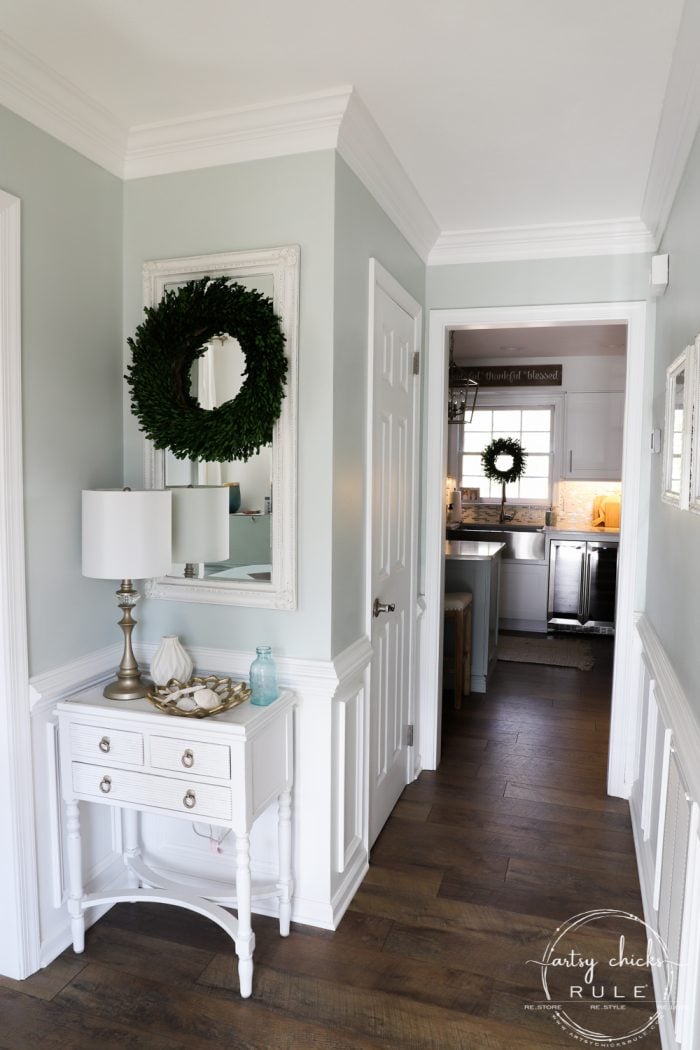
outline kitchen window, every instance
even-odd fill
[[[553,445],[553,407],[523,407],[504,407],[480,408],[475,411],[472,422],[461,427],[461,487],[480,489],[480,500],[501,501],[501,483],[485,478],[481,469],[481,452],[494,438],[509,437],[519,440],[528,454],[525,474],[517,481],[506,486],[506,499],[510,502],[551,504]]]

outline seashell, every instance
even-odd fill
[[[220,697],[213,689],[205,688],[196,693],[195,699],[197,707],[208,710],[219,706],[222,702]]]
[[[192,696],[181,696],[177,701],[176,705],[180,710],[189,711],[195,710],[198,705]]]

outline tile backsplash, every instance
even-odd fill
[[[593,502],[596,496],[608,496],[612,495],[621,496],[621,482],[567,481],[561,481],[558,486],[558,492],[554,506],[557,511],[557,523],[572,528],[590,526],[592,520]]]
[[[593,502],[596,496],[607,495],[621,495],[621,482],[561,481],[555,487],[553,509],[556,513],[556,524],[564,525],[568,528],[585,528],[591,526],[593,513]],[[488,524],[499,522],[500,504],[467,503],[463,505],[462,521],[466,523],[481,523]],[[545,508],[540,505],[533,506],[523,505],[514,506],[506,504],[506,510],[509,515],[514,513],[513,523],[543,525],[545,521]]]

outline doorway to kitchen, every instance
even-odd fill
[[[437,768],[440,759],[442,643],[442,596],[444,584],[445,480],[448,475],[448,440],[446,431],[447,373],[450,333],[477,331],[491,333],[503,328],[518,329],[570,326],[627,325],[622,466],[622,482],[625,494],[618,578],[611,740],[608,764],[608,791],[625,797],[629,791],[631,742],[627,739],[625,682],[634,648],[634,610],[642,605],[647,526],[640,519],[640,510],[648,496],[648,464],[643,459],[643,435],[648,426],[650,409],[644,406],[645,348],[647,337],[647,312],[645,303],[617,303],[538,307],[523,307],[432,311],[430,321],[426,408],[426,524],[423,550],[426,610],[421,640],[421,670],[420,749],[423,769]],[[505,356],[510,348],[501,335],[484,337],[499,339]],[[562,452],[561,440],[554,442]]]

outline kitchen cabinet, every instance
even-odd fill
[[[569,393],[566,397],[564,458],[562,466],[562,476],[569,479],[594,480],[620,480],[621,476],[624,405],[624,392],[592,392],[588,393]]]
[[[468,591],[472,594],[472,641],[471,692],[482,693],[486,691],[488,676],[495,665],[499,623],[499,594],[503,544],[495,542],[481,542],[458,541],[445,543],[445,593]]]
[[[539,632],[547,632],[548,565],[544,562],[532,563],[513,560],[504,560],[501,570],[500,605],[500,625],[503,629]]]

